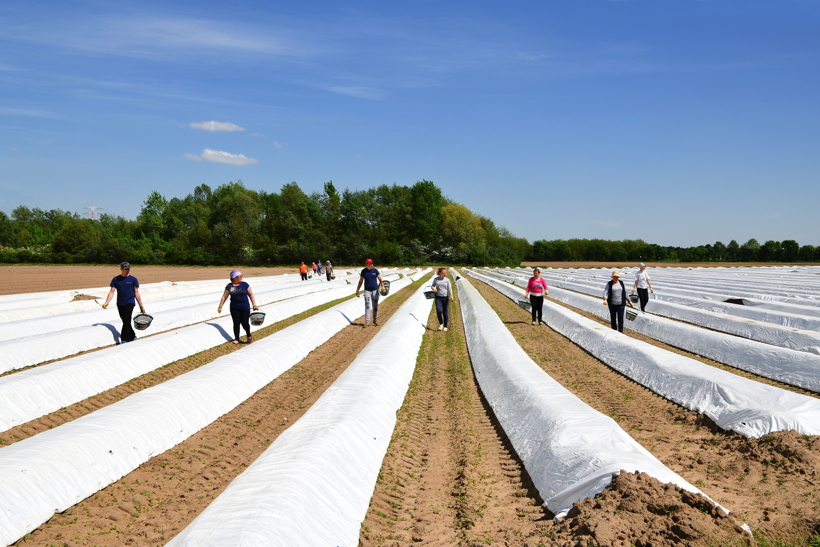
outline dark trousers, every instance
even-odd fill
[[[135,306],[134,304],[128,304],[126,305],[119,305],[117,306],[120,317],[123,323],[120,336],[120,340],[123,342],[130,342],[137,338],[131,323],[133,310]]]
[[[300,271],[301,280],[307,280],[308,278],[308,274],[306,273],[301,273]]]
[[[327,271],[326,273],[327,281],[331,281],[332,272],[331,271]]]
[[[250,324],[249,322],[250,310],[242,309],[232,309],[230,310],[233,323],[234,339],[239,341],[240,331],[240,324],[244,329],[247,336],[250,336]]]
[[[649,297],[649,290],[647,289],[637,288],[637,292],[639,297],[641,311],[645,311],[646,304],[648,303]]]
[[[617,305],[608,304],[609,309],[610,313],[611,323],[611,328],[620,332],[623,332],[625,315],[625,304]]]
[[[544,299],[543,295],[538,295],[531,293],[529,298],[530,298],[532,317],[533,323],[537,319],[540,324],[542,321],[542,311]]]
[[[439,323],[445,327],[448,327],[449,319],[449,297],[444,297],[436,296],[435,300],[436,304],[436,312]]]

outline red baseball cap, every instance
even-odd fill
[[[365,264],[372,264],[373,262],[373,260],[369,258],[365,260]]]

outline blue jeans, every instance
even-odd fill
[[[449,297],[436,296],[435,300],[436,306],[436,310],[437,318],[440,324],[447,328],[449,321],[449,315],[448,311],[449,305]]]

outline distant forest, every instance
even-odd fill
[[[522,261],[587,261],[776,262],[820,262],[820,247],[799,244],[794,240],[758,242],[753,238],[741,245],[734,241],[687,248],[662,246],[638,240],[611,241],[594,239],[538,240],[531,244],[490,220],[445,197],[434,182],[423,180],[410,186],[382,185],[368,190],[339,192],[331,181],[324,184],[324,192],[305,194],[295,182],[285,185],[277,194],[247,189],[240,180],[212,189],[204,183],[184,198],[167,198],[155,191],[146,198],[135,221],[103,213],[96,221],[62,210],[45,211],[18,205],[9,216],[0,210],[0,263],[94,263],[115,264],[125,260],[138,264],[201,265],[289,265],[327,259],[338,265],[360,264],[367,256],[382,264],[518,265]]]

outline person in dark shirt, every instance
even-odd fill
[[[253,340],[250,331],[250,322],[251,302],[254,310],[258,310],[254,294],[248,283],[243,281],[243,277],[241,272],[237,270],[233,270],[230,274],[231,283],[226,286],[218,307],[218,313],[221,313],[223,304],[230,296],[230,311],[233,322],[234,339],[232,341],[233,345],[239,343],[240,324],[246,332],[246,343],[250,344]]]
[[[384,291],[384,284],[379,271],[374,267],[373,260],[368,258],[365,262],[365,268],[361,271],[356,290],[356,296],[359,297],[360,289],[364,283],[365,319],[365,327],[369,325],[370,321],[372,307],[373,326],[378,326],[377,320],[378,310],[379,290]]]
[[[146,312],[143,305],[139,291],[139,283],[136,277],[130,275],[131,265],[127,262],[122,262],[120,266],[121,274],[113,278],[110,284],[110,290],[102,307],[107,308],[115,293],[117,294],[117,306],[120,317],[123,323],[120,335],[120,343],[127,343],[136,339],[136,335],[131,324],[133,310],[136,304],[139,304],[141,314]]]

